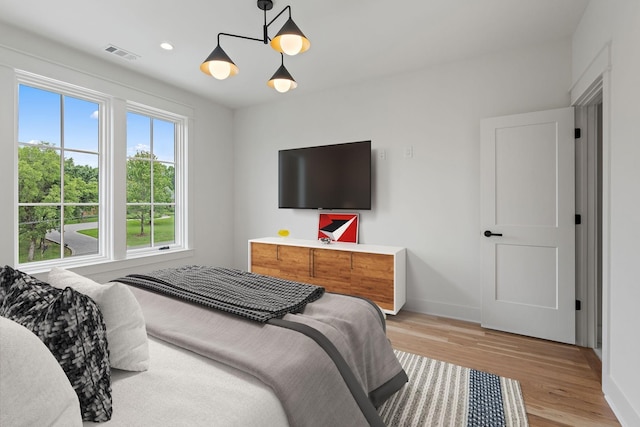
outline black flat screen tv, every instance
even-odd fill
[[[371,210],[371,141],[357,142],[283,150],[279,151],[278,185],[279,193],[279,208],[308,209],[328,209]]]

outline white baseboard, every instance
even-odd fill
[[[405,310],[426,314],[468,321],[476,323],[481,323],[481,312],[480,308],[436,302],[427,300],[411,298],[407,300],[403,308]]]
[[[634,408],[623,392],[619,388],[613,379],[609,376],[603,376],[602,381],[602,386],[605,397],[609,405],[623,427],[640,426],[640,415],[637,411],[638,408]]]

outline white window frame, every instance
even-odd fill
[[[19,263],[18,191],[15,191],[14,206],[14,265],[22,271],[29,273],[45,272],[53,267],[72,268],[151,257],[166,256],[171,253],[180,257],[187,256],[175,253],[188,250],[187,169],[187,153],[189,117],[132,101],[125,101],[103,93],[21,70],[15,70],[15,83],[16,91],[20,84],[97,103],[99,107],[99,235],[98,254],[78,256],[26,263]],[[175,126],[175,241],[167,251],[154,248],[127,250],[126,239],[126,175],[126,130],[126,115],[128,111],[139,113],[173,122]],[[18,98],[16,97],[15,123],[16,127],[14,147],[18,147],[17,123],[19,112]],[[17,190],[18,171],[16,166],[14,186]],[[185,110],[178,105],[175,110]]]
[[[19,263],[19,227],[17,219],[14,224],[15,265],[20,269],[29,272],[35,269],[50,268],[54,266],[60,266],[64,267],[102,262],[108,259],[110,244],[109,240],[101,236],[108,236],[110,219],[108,206],[108,170],[110,170],[111,158],[107,149],[107,142],[110,136],[110,128],[109,124],[111,113],[111,99],[107,95],[66,83],[29,73],[16,71],[16,89],[20,84],[52,92],[58,94],[93,102],[99,105],[98,147],[99,165],[99,195],[98,199],[99,229],[98,253],[96,254],[25,263]],[[19,206],[16,191],[16,199],[14,205],[16,212],[16,220],[18,217],[17,211]],[[19,115],[19,105],[16,105],[16,122]],[[17,131],[15,145],[18,146]]]
[[[174,123],[175,128],[174,133],[174,139],[175,143],[174,147],[175,183],[174,218],[175,230],[174,243],[169,245],[169,250],[180,249],[185,249],[186,224],[185,195],[186,186],[185,183],[185,170],[187,134],[188,118],[183,116],[158,109],[130,101],[126,105],[126,113],[134,113]],[[127,258],[133,258],[157,253],[164,250],[157,247],[139,248],[127,249]]]

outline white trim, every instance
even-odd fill
[[[88,276],[104,274],[108,276],[103,281],[113,280],[114,275],[119,271],[126,271],[143,268],[148,270],[161,268],[171,262],[174,261],[193,257],[194,253],[193,249],[179,249],[174,251],[148,256],[131,257],[125,260],[109,260],[105,259],[82,264],[76,263],[72,265],[64,265],[56,262],[55,266],[73,270],[79,274]],[[47,266],[39,265],[34,268],[30,268],[28,273],[34,275],[49,272],[52,265]],[[21,271],[26,271],[22,268]]]
[[[573,86],[571,90],[571,98],[574,105],[587,102],[593,99],[596,93],[595,89],[601,79],[602,97],[602,243],[602,269],[601,273],[603,293],[602,298],[602,388],[606,398],[614,412],[623,425],[640,425],[640,418],[627,398],[615,382],[611,374],[610,333],[610,312],[611,274],[610,270],[611,260],[611,156],[613,148],[611,142],[611,88],[612,84],[611,43],[609,42],[601,50]]]
[[[126,206],[139,205],[149,205],[152,212],[154,206],[173,205],[174,209],[174,242],[168,245],[172,250],[179,249],[186,249],[186,213],[187,209],[185,192],[186,178],[188,167],[186,163],[186,151],[188,142],[187,127],[189,123],[189,118],[181,115],[129,101],[126,105],[125,115],[129,112],[172,123],[174,127],[174,160],[170,162],[160,160],[159,162],[172,164],[174,168],[174,199],[172,203],[158,203],[153,200],[149,203],[126,203]],[[150,247],[137,249],[133,248],[126,249],[126,258],[147,254],[157,254],[159,246],[154,243],[153,233],[151,237]],[[152,137],[150,150],[153,154],[153,139]],[[128,142],[123,149],[127,150]],[[127,152],[126,158],[130,159]],[[153,187],[153,180],[151,186]]]
[[[588,235],[585,223],[590,217],[587,207],[589,198],[586,184],[588,180],[587,162],[588,156],[588,145],[586,141],[588,137],[588,121],[586,108],[578,106],[575,110],[575,127],[581,130],[582,134],[575,144],[575,157],[576,213],[582,216],[582,225],[576,227],[576,243],[575,247],[576,257],[576,299],[583,302],[582,310],[576,310],[576,345],[587,346],[589,331],[589,326],[587,321],[588,313],[591,308],[587,303],[587,272],[588,258],[587,247]]]
[[[0,113],[6,108],[6,114],[0,114],[0,133],[1,140],[11,141],[11,160],[4,156],[0,156],[0,167],[4,169],[7,166],[1,163],[4,161],[11,162],[12,179],[11,184],[11,205],[7,204],[3,204],[3,209],[11,210],[10,215],[3,213],[0,216],[4,217],[11,218],[11,228],[7,227],[0,227],[0,241],[12,242],[9,253],[9,245],[0,245],[0,255],[4,259],[11,260],[15,263],[18,257],[19,248],[18,235],[18,227],[19,215],[17,207],[19,198],[18,193],[18,145],[16,142],[18,138],[18,126],[16,106],[18,102],[18,87],[16,75],[14,70],[0,66],[0,82],[5,81],[1,76],[5,71],[10,77],[5,80],[10,81],[10,85],[0,87],[0,91],[7,90],[5,96],[0,96]]]
[[[466,321],[480,324],[481,320],[481,308],[475,307],[446,303],[417,298],[413,297],[409,297],[403,308],[404,310],[422,313],[454,319]]]
[[[598,237],[600,217],[598,213],[598,163],[601,159],[598,150],[598,135],[599,131],[598,118],[598,104],[590,104],[587,108],[587,112],[586,149],[588,154],[586,163],[587,173],[586,192],[587,190],[586,211],[587,216],[584,225],[587,238],[587,262],[585,266],[587,290],[585,306],[586,310],[587,331],[588,333],[586,345],[591,348],[598,347],[598,313],[601,302],[597,296],[598,280],[600,269],[598,261],[598,249],[601,243]]]
[[[610,324],[611,262],[611,160],[613,147],[611,143],[611,121],[612,117],[611,106],[612,70],[611,52],[613,43],[607,42],[586,68],[571,88],[571,99],[572,105],[586,105],[592,103],[600,90],[602,94],[602,239],[601,243],[602,251],[602,269],[601,273],[603,293],[602,302],[602,389],[611,408],[620,422],[624,426],[640,425],[640,416],[636,411],[629,398],[624,394],[611,375]]]
[[[635,411],[630,399],[622,393],[619,387],[611,377],[603,375],[602,381],[603,391],[605,395],[605,398],[621,425],[627,427],[636,426],[640,426],[640,415]]]
[[[582,215],[582,224],[576,228],[576,299],[582,300],[582,310],[576,311],[577,339],[577,345],[593,348],[598,347],[598,306],[601,302],[597,294],[598,279],[600,272],[598,261],[598,248],[601,243],[598,237],[600,217],[598,207],[598,165],[601,155],[598,151],[598,135],[601,130],[598,121],[598,106],[602,101],[602,79],[598,78],[597,86],[601,92],[593,92],[592,96],[583,99],[588,105],[580,105],[576,107],[576,127],[581,129],[581,138],[576,141],[576,212]]]
[[[114,161],[111,166],[110,173],[110,182],[112,189],[110,196],[112,224],[125,224],[127,216],[126,197],[126,191],[115,191],[116,188],[126,188],[126,162],[116,162]],[[122,99],[116,98],[113,102],[113,106],[112,115],[113,121],[111,122],[113,141],[126,141],[126,101]],[[112,260],[125,260],[127,255],[126,233],[113,233],[114,227],[112,227],[112,243],[111,252],[109,255]],[[119,144],[110,144],[112,159],[126,159],[126,153],[127,147],[125,143]]]
[[[610,333],[610,312],[611,274],[610,270],[611,260],[611,214],[610,210],[611,204],[611,153],[612,149],[611,142],[611,70],[609,66],[602,74],[603,86],[602,93],[603,97],[602,162],[602,244],[602,285],[603,289],[602,302],[603,317],[602,340],[602,382],[605,395],[624,396],[617,386],[613,392],[613,380],[611,374],[611,360],[609,339]],[[620,400],[621,405],[611,404],[612,408],[619,407],[626,407],[628,401],[621,399],[615,399]]]
[[[65,147],[63,137],[58,145],[54,145],[50,149],[58,151],[62,163],[65,152],[83,152],[98,156],[98,169],[99,179],[98,202],[89,204],[98,206],[98,212],[99,236],[108,236],[109,211],[105,208],[109,188],[106,184],[108,167],[111,161],[107,148],[109,144],[109,122],[111,106],[111,97],[98,91],[83,88],[76,85],[21,70],[14,70],[14,86],[15,90],[14,111],[14,134],[13,143],[17,162],[18,145],[22,144],[18,140],[18,117],[19,109],[18,102],[19,98],[18,89],[20,85],[54,93],[61,96],[66,96],[97,104],[99,113],[98,144],[97,151],[78,150]],[[95,262],[99,262],[108,258],[108,245],[102,237],[98,241],[98,253],[85,256],[78,256],[26,263],[20,263],[19,256],[19,206],[24,205],[18,202],[17,187],[18,177],[17,168],[14,176],[14,185],[16,196],[14,203],[15,218],[13,226],[14,232],[13,237],[14,245],[13,264],[26,272],[31,272],[35,269],[46,268],[53,266],[70,266]],[[64,202],[64,176],[61,174],[61,181],[62,203],[36,203],[42,206],[52,205],[60,208],[60,222],[65,225],[64,206],[75,205],[84,205],[84,203],[70,203]],[[61,233],[61,244],[64,244],[64,234]],[[64,111],[60,110],[60,114],[64,115]]]
[[[596,55],[593,59],[574,83],[570,89],[571,99],[571,105],[587,105],[589,98],[598,91],[594,86],[600,78],[604,72],[610,70],[611,66],[611,42],[607,42]]]
[[[612,43],[608,42],[601,49],[577,80],[571,90],[571,99],[573,104],[584,105],[593,99],[598,91],[598,80],[601,80],[602,104],[602,240],[601,244],[602,252],[602,332],[602,389],[610,406],[623,426],[640,425],[640,416],[634,407],[630,398],[626,396],[615,381],[611,371],[611,350],[610,346],[611,326],[611,215],[611,159],[614,148],[611,138],[612,108],[611,98],[612,78],[612,64],[611,59]]]

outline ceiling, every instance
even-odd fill
[[[287,5],[291,5],[292,17],[311,42],[310,50],[294,57],[285,56],[285,65],[298,83],[298,88],[286,94],[277,93],[265,84],[280,64],[280,54],[259,42],[227,37],[222,38],[221,45],[241,70],[236,77],[220,81],[202,73],[198,66],[216,46],[217,33],[223,32],[257,38],[262,38],[263,13],[253,0],[63,0],[0,0],[0,22],[24,29],[111,62],[201,95],[229,108],[238,108],[365,81],[493,52],[557,40],[573,33],[589,0],[356,0],[274,0],[274,8],[266,14],[269,21]],[[134,60],[128,60],[104,51],[109,44],[139,56]],[[269,27],[269,36],[273,37],[286,20],[286,12]],[[173,51],[164,51],[158,44],[169,40],[175,47]]]

